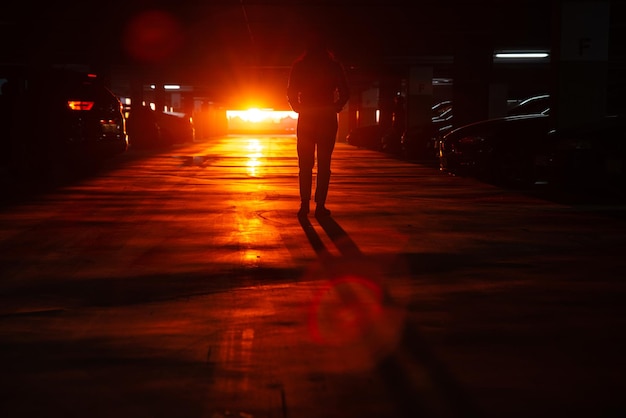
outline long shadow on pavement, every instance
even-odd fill
[[[371,353],[378,359],[373,370],[375,374],[384,384],[390,397],[396,408],[400,417],[480,417],[478,410],[455,377],[431,349],[415,323],[405,320],[399,331],[400,335],[396,346],[391,352],[381,353]],[[337,293],[345,310],[356,311],[355,315],[368,317],[370,300],[362,301],[363,286],[381,290],[379,311],[384,312],[398,308],[383,286],[375,282],[380,274],[391,273],[394,268],[366,256],[346,232],[331,216],[316,218],[319,224],[340,252],[342,257],[333,257],[307,217],[298,219],[309,241],[319,257],[325,271],[331,279],[333,291]],[[420,383],[416,381],[415,370],[419,371],[420,379],[426,379],[428,389],[420,388]],[[376,334],[379,325],[372,319],[369,332]],[[365,338],[362,343],[366,345],[371,343]],[[370,349],[374,351],[377,347],[375,342]],[[341,323],[341,317],[336,320]]]

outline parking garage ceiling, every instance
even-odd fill
[[[489,0],[422,0],[415,2],[392,0],[151,0],[113,0],[106,2],[93,2],[66,0],[53,6],[16,2],[5,6],[2,21],[3,35],[13,33],[13,44],[3,53],[15,56],[28,54],[29,58],[79,60],[95,62],[132,63],[137,57],[128,56],[127,44],[130,28],[141,15],[153,11],[162,11],[172,18],[173,28],[165,29],[163,22],[155,23],[164,30],[172,30],[166,36],[180,36],[180,41],[159,64],[206,68],[219,71],[224,65],[287,66],[300,51],[304,34],[311,27],[321,28],[330,35],[335,52],[349,65],[365,65],[388,56],[425,55],[449,55],[465,40],[494,43],[502,47],[521,45],[533,46],[548,43],[552,1],[521,0],[516,2]]]
[[[310,28],[320,28],[329,34],[334,51],[351,70],[374,70],[383,62],[400,63],[425,57],[436,62],[447,59],[460,51],[476,48],[547,48],[551,47],[555,8],[565,2],[579,0],[422,0],[416,1],[394,0],[116,0],[103,1],[65,0],[41,4],[33,0],[10,0],[3,4],[3,12],[0,16],[0,35],[3,42],[0,52],[0,61],[87,64],[99,71],[114,67],[137,68],[154,76],[162,75],[165,82],[178,82],[196,85],[229,85],[233,79],[250,77],[267,78],[278,72],[279,83],[284,83],[284,73],[296,56],[301,52],[305,35]],[[131,40],[138,37],[132,29],[147,13],[160,12],[170,18],[169,24],[156,20],[143,33],[151,48],[162,42],[167,46],[155,56],[159,59],[146,60],[132,54]],[[626,56],[615,41],[612,47],[612,72],[623,71]],[[618,15],[624,11],[623,1],[612,0],[612,21],[622,35],[625,31]]]

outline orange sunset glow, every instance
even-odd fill
[[[257,132],[288,133],[295,133],[298,114],[292,111],[277,110],[262,108],[250,108],[246,110],[227,110],[226,114],[227,116],[229,131],[234,132]]]

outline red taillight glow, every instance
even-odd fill
[[[72,110],[83,111],[87,111],[91,110],[95,102],[91,101],[90,101],[68,100],[70,101],[67,102],[69,108]]]

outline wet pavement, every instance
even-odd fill
[[[97,174],[27,198],[17,199],[0,209],[0,417],[269,417],[273,418],[366,417],[617,417],[626,414],[624,373],[626,348],[625,206],[618,202],[559,201],[534,193],[503,189],[466,178],[446,176],[431,165],[404,161],[338,142],[335,154],[329,199],[330,218],[298,220],[297,166],[293,136],[229,136],[177,147],[163,152],[130,151]]]

